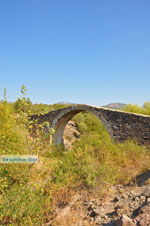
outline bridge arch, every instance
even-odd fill
[[[103,117],[102,113],[96,111],[92,108],[90,106],[84,105],[79,106],[79,105],[77,106],[73,106],[66,108],[58,114],[56,118],[52,121],[51,128],[53,128],[55,130],[55,134],[52,136],[52,140],[54,144],[64,144],[63,136],[64,130],[68,122],[69,121],[76,115],[79,113],[84,112],[91,113],[95,115],[104,125],[107,131],[113,140],[114,140],[113,132],[109,124],[105,118]]]
[[[131,140],[132,139],[138,142],[139,144],[150,145],[150,116],[143,115],[132,113],[125,112],[117,110],[109,109],[103,107],[99,107],[79,104],[76,104],[69,107],[64,108],[51,111],[43,115],[44,114],[38,115],[33,115],[29,116],[30,120],[38,122],[39,124],[44,122],[46,121],[50,123],[51,127],[55,129],[55,133],[53,136],[53,143],[55,144],[59,144],[63,143],[63,135],[64,129],[67,123],[72,117],[81,112],[89,112],[94,114],[103,124],[113,140],[117,142],[124,142],[129,139]]]

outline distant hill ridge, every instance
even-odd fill
[[[101,107],[103,107],[113,109],[123,109],[121,108],[125,107],[126,104],[120,103],[111,103],[109,104],[108,104],[104,106]],[[66,102],[58,102],[55,104],[66,105],[72,105],[76,103]]]
[[[120,103],[113,103],[109,104],[102,107],[113,109],[123,109],[121,108],[125,107],[126,104]]]

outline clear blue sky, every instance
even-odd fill
[[[65,101],[95,105],[102,105],[113,102],[134,103],[141,104],[146,101],[150,101],[150,0],[0,0],[0,100],[3,96],[3,89],[6,88],[9,101],[14,101],[20,94],[20,85],[25,84],[28,90],[28,96],[33,102],[52,103],[60,101]]]

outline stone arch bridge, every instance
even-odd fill
[[[55,129],[55,133],[53,136],[53,143],[56,144],[63,144],[63,135],[64,129],[69,120],[71,120],[73,116],[81,112],[88,112],[92,113],[104,124],[106,129],[110,135],[113,140],[117,142],[123,142],[128,139],[133,139],[137,141],[141,144],[150,145],[150,116],[142,115],[131,113],[124,112],[122,111],[109,109],[102,107],[98,107],[86,105],[77,104],[69,107],[51,111],[49,113],[42,115],[33,115],[31,116],[31,120],[35,120],[35,119],[40,123],[46,121],[50,122],[51,128]]]

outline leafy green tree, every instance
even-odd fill
[[[22,95],[21,97],[17,99],[17,100],[14,104],[14,108],[16,112],[21,113],[28,113],[28,114],[30,113],[30,109],[32,104],[29,98],[26,97],[27,93],[27,89],[26,89],[25,85],[23,85],[21,86],[21,90],[20,90]]]

